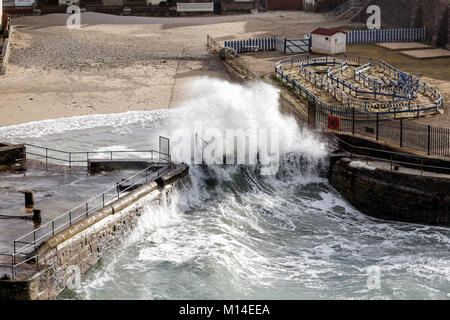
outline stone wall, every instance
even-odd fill
[[[296,1],[288,0],[267,0],[266,3],[266,9],[269,10],[303,10],[304,8],[303,0],[294,0]]]
[[[136,189],[102,209],[53,236],[41,244],[38,249],[39,257],[39,271],[27,279],[17,280],[0,281],[0,300],[40,300],[55,299],[67,286],[69,278],[73,277],[75,270],[83,274],[91,268],[103,257],[123,246],[125,238],[129,236],[138,223],[139,218],[143,213],[144,206],[149,204],[162,205],[166,198],[170,202],[170,194],[178,185],[186,182],[188,178],[188,165],[179,165],[162,176],[158,181],[150,182]]]
[[[353,161],[347,158],[343,158],[332,165],[329,172],[329,180],[332,186],[338,190],[352,205],[365,214],[383,219],[418,223],[450,225],[450,191],[450,179],[446,178],[418,176],[395,171],[373,170],[362,168],[355,168],[348,165]]]
[[[6,143],[0,143],[0,165],[9,165],[13,164],[17,161],[20,160],[25,159],[26,147],[22,144],[14,145]]]
[[[253,9],[257,8],[254,1],[250,2],[243,2],[225,1],[221,1],[221,8],[223,12],[238,12],[240,11],[245,12],[249,12]]]
[[[315,3],[315,11],[321,12],[326,11],[330,11],[336,8],[346,2],[348,1],[346,0],[316,0]]]
[[[0,301],[9,300],[31,300],[38,295],[38,284],[39,282],[37,276],[29,280],[10,281],[0,280]],[[14,297],[14,299],[10,298]]]
[[[5,73],[6,71],[6,67],[8,62],[10,50],[10,42],[12,31],[10,20],[8,19],[5,26],[2,27],[4,28],[0,34],[0,35],[3,39],[0,40],[0,44],[3,44],[0,48],[0,75]]]
[[[426,32],[427,38],[431,41],[433,45],[444,46],[448,43],[448,10],[449,4],[447,0],[429,0],[425,1],[421,0],[370,0],[369,5],[375,4],[381,7],[381,14],[382,26],[385,28],[409,28],[426,27]],[[365,22],[368,16],[364,7],[357,16],[353,17],[352,21]]]

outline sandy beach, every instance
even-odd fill
[[[207,52],[205,45],[207,33],[219,40],[265,35],[296,36],[309,32],[326,21],[326,15],[302,12],[267,12],[269,13],[223,16],[175,18],[128,17],[89,13],[82,14],[80,30],[70,30],[65,26],[66,15],[58,14],[13,18],[14,31],[7,74],[0,77],[0,126],[79,115],[113,113],[135,110],[148,110],[175,107],[189,96],[185,84],[198,77],[207,76],[211,77],[228,78],[220,62]]]
[[[189,98],[189,89],[185,86],[194,79],[205,76],[229,79],[222,63],[205,49],[207,33],[218,41],[268,36],[287,37],[300,37],[318,27],[347,28],[351,25],[345,21],[330,21],[326,15],[301,11],[289,12],[278,11],[254,14],[196,17],[137,17],[108,15],[90,12],[81,14],[81,29],[71,30],[66,27],[66,15],[58,14],[13,18],[14,28],[10,58],[6,75],[0,76],[0,126],[4,126],[42,120],[82,115],[116,113],[138,110],[148,110],[177,107],[181,102]],[[272,72],[274,62],[286,57],[275,52],[263,52],[256,55],[243,55],[238,58],[260,76]],[[402,57],[407,61],[405,71],[425,73],[423,79],[442,93],[447,101],[450,94],[448,80],[428,73],[429,69],[423,67],[413,68],[417,63],[413,59]],[[446,127],[449,123],[449,116],[445,113],[437,117],[417,118],[418,122]],[[383,54],[378,47],[366,49],[353,46],[349,49],[349,53],[366,55]],[[381,56],[397,66],[398,60],[391,61],[391,56]]]

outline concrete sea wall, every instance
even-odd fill
[[[10,52],[10,42],[11,38],[12,30],[10,19],[6,19],[6,26],[5,24],[4,29],[0,35],[3,39],[2,41],[3,43],[0,52],[0,75],[4,74],[6,73],[6,69],[9,58]]]
[[[39,257],[39,271],[34,274],[23,279],[7,280],[0,281],[0,300],[43,300],[54,299],[61,293],[76,274],[84,274],[102,258],[123,246],[124,241],[136,227],[146,205],[164,205],[164,201],[170,201],[170,193],[179,185],[187,182],[189,175],[189,167],[183,164],[171,169],[156,181],[145,184],[136,189],[90,216],[53,236],[41,244],[38,249]]]
[[[450,179],[442,177],[421,176],[399,172],[367,168],[350,165],[352,160],[348,158],[344,158],[337,161],[330,166],[329,179],[331,185],[345,197],[352,205],[365,214],[381,219],[420,223],[443,225],[450,225]]]
[[[3,165],[9,165],[13,164],[17,161],[23,159],[25,159],[25,155],[26,151],[25,146],[22,144],[15,145],[7,143],[0,143],[0,166]]]

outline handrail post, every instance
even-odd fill
[[[54,224],[54,220],[52,220],[52,235],[54,236],[55,235]]]
[[[102,202],[104,208],[105,206],[105,194],[103,191],[102,196]]]
[[[352,133],[354,136],[355,132],[355,107],[352,107]]]
[[[400,118],[400,148],[402,148],[403,142],[403,118]]]
[[[86,203],[86,214],[85,212],[87,218],[88,214],[88,200]]]
[[[428,146],[427,147],[428,155],[430,155],[430,150],[431,134],[431,127],[432,126],[428,125],[427,132],[428,132],[427,143]]]
[[[48,170],[48,148],[45,148],[46,154],[46,170]]]
[[[69,211],[69,225],[72,226],[72,213],[73,212]]]
[[[73,153],[69,152],[69,168],[71,168],[71,154]]]
[[[379,114],[377,111],[376,116],[376,141],[380,140],[379,139]]]
[[[86,152],[86,163],[87,175],[89,175],[89,152]]]

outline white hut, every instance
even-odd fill
[[[335,54],[342,53],[346,52],[346,32],[339,30],[319,28],[312,32],[312,46],[311,51],[315,53],[328,54]]]

